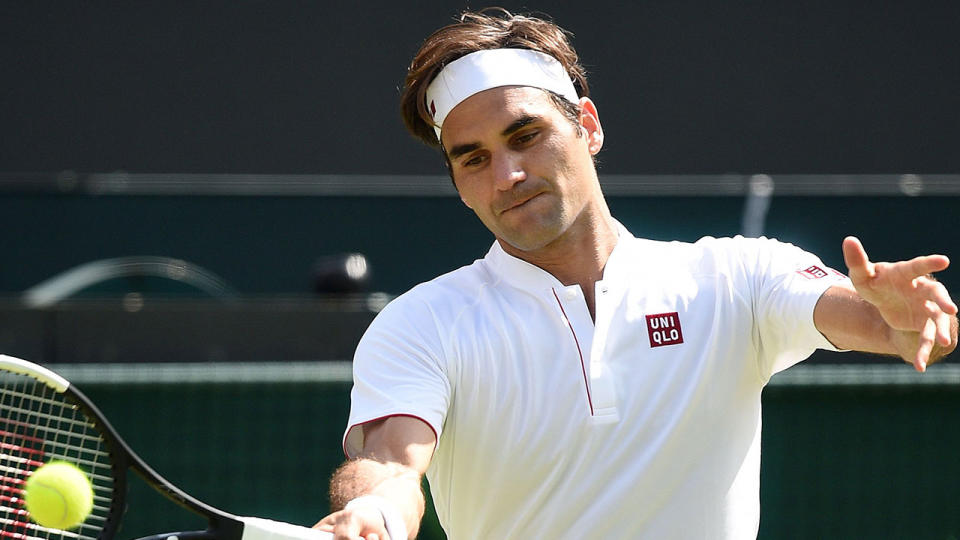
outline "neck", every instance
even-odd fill
[[[602,278],[605,265],[617,242],[618,232],[608,209],[604,206],[603,211],[581,216],[585,223],[575,223],[562,236],[546,246],[532,251],[522,251],[500,240],[501,245],[506,252],[539,267],[552,275],[565,285],[580,285],[592,318],[595,313],[594,285]]]

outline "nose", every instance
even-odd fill
[[[522,164],[521,158],[517,153],[511,152],[505,152],[494,158],[493,170],[495,175],[495,181],[497,189],[502,191],[506,191],[512,188],[518,183],[526,180],[527,176]]]

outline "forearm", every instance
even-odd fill
[[[840,284],[831,287],[821,296],[814,311],[814,322],[817,329],[838,349],[859,351],[883,354],[897,354],[891,339],[890,328],[884,321],[876,307],[862,299],[850,284]]]
[[[330,485],[330,503],[332,512],[341,510],[352,500],[365,495],[374,495],[386,499],[400,514],[406,525],[410,539],[416,536],[425,506],[425,500],[421,485],[421,476],[416,470],[398,463],[388,462],[386,463],[366,458],[356,458],[345,463],[334,473]]]
[[[433,428],[417,417],[399,415],[363,424],[364,442],[360,455],[344,464],[334,473],[330,487],[331,513],[314,526],[332,533],[337,540],[354,540],[358,537],[403,540],[416,537],[425,506],[421,483],[422,477],[429,466],[436,443]]]
[[[825,292],[819,301],[814,312],[814,321],[818,330],[837,348],[889,355],[899,356],[909,362],[909,352],[915,350],[920,333],[896,330],[886,323],[876,307],[862,298],[849,283],[833,286]],[[958,327],[957,316],[951,316],[951,344],[946,346],[939,344],[933,346],[928,363],[933,363],[953,351],[957,343]]]

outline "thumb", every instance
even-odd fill
[[[859,239],[853,236],[847,236],[843,242],[842,247],[844,258],[851,280],[855,281],[862,281],[872,279],[875,275],[874,264],[870,262],[866,252],[862,244]]]

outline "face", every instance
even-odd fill
[[[501,87],[480,92],[458,104],[445,119],[441,134],[442,143],[450,163],[453,179],[462,200],[500,241],[505,250],[521,257],[556,245],[560,240],[593,222],[591,218],[604,205],[592,158],[601,149],[603,137],[595,107],[588,98],[581,98],[582,113],[576,126],[561,113],[543,90],[529,87]]]

